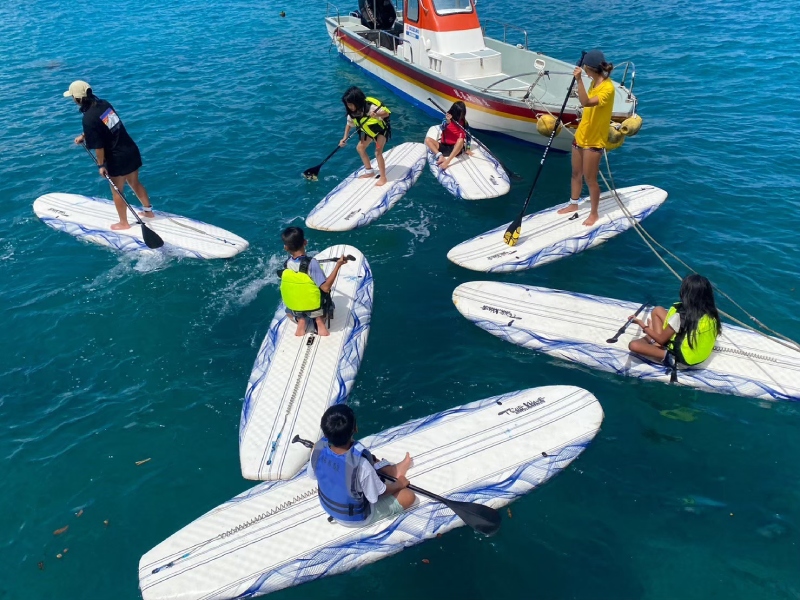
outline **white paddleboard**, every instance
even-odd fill
[[[441,169],[437,164],[434,154],[428,149],[427,160],[431,171],[444,188],[458,198],[469,200],[477,200],[493,198],[506,194],[510,189],[510,183],[508,175],[496,159],[475,143],[471,151],[471,156],[464,153],[453,159],[446,169]],[[441,126],[432,126],[428,131],[426,137],[438,140],[441,135]]]
[[[373,300],[373,277],[368,263],[360,251],[349,245],[338,245],[325,249],[314,257],[319,260],[350,254],[357,259],[343,265],[331,291],[335,309],[327,337],[318,336],[309,324],[303,337],[295,336],[296,324],[287,318],[282,302],[278,309],[258,353],[247,388],[240,421],[239,449],[242,474],[246,479],[261,480],[289,479],[298,473],[310,459],[310,449],[290,442],[296,434],[315,442],[321,437],[320,422],[323,413],[331,405],[345,402],[356,376],[367,343]],[[319,264],[327,276],[333,269],[334,262],[323,262]]]
[[[346,231],[367,225],[381,216],[393,207],[418,179],[424,167],[427,148],[424,144],[414,143],[403,143],[384,152],[388,183],[379,187],[375,185],[377,178],[377,164],[374,158],[371,164],[376,171],[376,178],[360,179],[366,170],[362,167],[346,178],[317,205],[306,218],[306,226],[315,229],[329,231]]]
[[[418,494],[418,504],[394,519],[384,519],[364,528],[349,528],[329,521],[319,502],[316,483],[303,473],[289,481],[261,483],[200,517],[145,554],[139,562],[140,587],[144,600],[216,600],[253,597],[353,569],[386,557],[464,524],[445,506]],[[550,386],[525,390],[474,402],[396,427],[361,440],[377,457],[399,462],[408,450],[415,461],[407,476],[415,485],[455,500],[475,502],[499,509],[538,486],[569,465],[595,437],[603,419],[603,411],[597,399],[587,391],[573,386]],[[467,538],[466,545],[478,542]]]
[[[500,338],[515,344],[596,369],[642,379],[669,382],[671,373],[669,368],[628,352],[628,342],[642,335],[639,326],[631,324],[614,345],[607,342],[639,307],[637,303],[550,289],[495,282],[469,282],[456,287],[452,299],[460,313],[480,327]],[[800,400],[800,353],[782,344],[777,340],[725,322],[712,355],[698,366],[679,366],[676,383],[708,391],[775,400]],[[639,315],[646,321],[652,306]]]
[[[126,230],[113,230],[109,227],[120,220],[114,204],[111,200],[64,193],[50,193],[39,197],[33,203],[33,211],[48,226],[68,233],[80,239],[126,252],[154,251],[146,246],[142,238],[141,227],[128,210],[128,220],[132,227]],[[249,244],[246,240],[224,229],[185,217],[156,210],[154,218],[142,218],[146,225],[163,239],[165,245],[158,250],[177,256],[202,259],[229,258],[247,249]]]
[[[510,222],[458,245],[448,252],[448,259],[461,266],[472,270],[488,272],[509,272],[533,268],[579,252],[602,243],[631,227],[631,223],[609,191],[601,195],[599,206],[599,219],[593,226],[587,227],[582,224],[590,212],[588,200],[581,205],[578,212],[564,215],[556,214],[566,203],[524,217],[518,243],[513,247],[504,243],[504,234]],[[666,200],[667,194],[664,190],[651,186],[634,186],[616,190],[621,200],[637,222],[647,217]]]

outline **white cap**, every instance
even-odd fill
[[[90,84],[84,81],[76,80],[70,84],[69,89],[63,93],[63,97],[72,97],[79,100],[85,98],[87,95],[87,93],[91,88]]]

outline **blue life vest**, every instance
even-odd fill
[[[344,455],[332,452],[326,438],[322,438],[313,448],[311,462],[314,473],[318,481],[320,503],[327,513],[339,521],[358,522],[367,520],[370,515],[370,503],[364,495],[357,477],[357,468],[362,456],[373,462],[371,453],[357,441]]]

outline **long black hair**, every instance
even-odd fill
[[[712,284],[708,279],[698,274],[692,274],[685,277],[682,281],[679,294],[681,303],[681,330],[686,332],[687,338],[690,348],[694,349],[699,323],[702,318],[707,315],[715,322],[717,336],[723,330],[718,311],[716,307]]]
[[[84,97],[80,99],[79,112],[84,113],[96,102],[97,98],[95,97],[91,88],[87,88],[86,93]]]
[[[465,125],[466,106],[463,101],[455,101],[447,112],[451,115],[452,119],[463,126]]]
[[[363,116],[367,114],[367,104],[366,97],[363,91],[356,86],[352,86],[346,90],[342,97],[342,101],[349,117],[358,116]],[[348,103],[353,104],[357,109],[353,112],[347,107]]]

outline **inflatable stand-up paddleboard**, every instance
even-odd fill
[[[477,200],[493,198],[506,194],[510,189],[510,183],[508,175],[496,159],[476,144],[471,150],[471,155],[464,153],[453,159],[446,169],[441,169],[437,164],[434,153],[429,150],[427,154],[427,160],[431,171],[443,187],[455,197],[467,200]],[[426,137],[438,140],[441,136],[441,125],[431,127],[428,131]]]
[[[139,562],[140,589],[144,600],[183,600],[251,598],[330,575],[341,573],[384,558],[464,524],[449,508],[418,493],[415,505],[397,517],[383,519],[358,529],[330,522],[319,501],[317,483],[303,472],[288,481],[262,483],[203,515],[145,554]],[[604,417],[599,401],[587,391],[573,386],[550,386],[525,390],[466,404],[366,437],[360,441],[377,457],[397,462],[409,451],[415,461],[407,476],[413,484],[453,500],[478,503],[499,509],[526,494],[569,465],[593,440]]]
[[[335,309],[327,338],[317,335],[315,326],[308,323],[305,336],[295,336],[297,325],[286,316],[283,303],[278,309],[258,353],[246,391],[240,422],[239,447],[242,473],[245,478],[256,480],[273,480],[288,479],[297,474],[309,460],[311,451],[300,444],[291,444],[295,434],[315,442],[321,437],[320,422],[323,413],[331,405],[345,402],[354,382],[367,343],[373,300],[373,276],[364,255],[352,246],[338,245],[323,250],[313,258],[321,261],[350,254],[357,259],[342,266],[331,291]],[[332,272],[335,262],[330,261],[319,263],[326,275]]]
[[[112,200],[62,193],[50,193],[39,197],[33,203],[34,213],[48,226],[63,231],[80,239],[125,252],[154,251],[146,246],[142,238],[142,228],[136,222],[132,214],[128,210],[128,220],[132,227],[125,230],[113,230],[109,227],[120,220]],[[175,256],[206,259],[229,258],[247,249],[249,244],[246,240],[224,229],[185,217],[156,210],[154,218],[142,218],[146,225],[163,239],[165,245],[159,250]]]
[[[632,377],[669,383],[673,372],[670,368],[629,352],[627,343],[643,334],[638,326],[632,323],[615,343],[607,343],[639,307],[636,303],[551,289],[504,283],[483,281],[463,283],[453,292],[453,301],[461,314],[481,328],[506,341],[588,367]],[[707,391],[774,400],[800,400],[800,353],[770,337],[723,322],[723,328],[711,356],[698,366],[678,366],[677,383]],[[639,316],[646,322],[653,307],[648,307]]]
[[[423,143],[404,143],[384,151],[384,157],[388,182],[384,185],[379,187],[375,185],[378,177],[376,159],[372,160],[371,165],[376,171],[375,178],[361,179],[366,170],[362,167],[346,178],[313,209],[306,218],[306,225],[313,229],[329,231],[345,231],[368,225],[392,208],[405,194],[418,179],[424,167],[427,149]]]
[[[582,225],[589,213],[588,199],[579,208],[577,213],[560,215],[556,212],[567,204],[562,204],[524,217],[518,242],[513,248],[504,242],[504,234],[510,222],[458,245],[448,251],[447,258],[456,264],[472,270],[488,272],[509,272],[533,268],[582,251],[600,244],[633,226],[609,191],[600,195],[599,211],[600,218],[592,227]],[[647,217],[666,200],[667,194],[664,190],[651,186],[634,186],[616,190],[620,198],[637,223]]]

